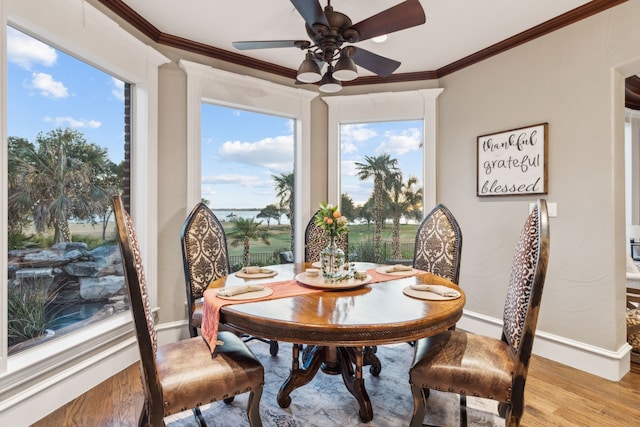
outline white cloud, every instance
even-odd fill
[[[358,151],[358,149],[355,144],[349,143],[342,143],[341,146],[341,153],[344,154],[350,154],[354,153]]]
[[[114,97],[118,100],[120,101],[124,101],[124,82],[115,78],[111,77],[113,87],[112,88],[111,92]]]
[[[44,97],[55,99],[65,98],[69,96],[67,89],[62,82],[54,80],[50,74],[34,72],[32,75],[32,81],[26,86],[31,89],[35,89]]]
[[[377,136],[376,132],[365,124],[352,124],[348,125],[341,125],[341,143],[359,143],[364,142]]]
[[[95,120],[77,119],[67,116],[62,117],[54,117],[56,118],[48,117],[44,118],[45,122],[50,122],[56,123],[57,128],[58,127],[83,128],[98,128],[101,126],[101,122]]]
[[[401,155],[405,154],[411,151],[416,151],[420,149],[420,145],[422,142],[421,134],[418,128],[411,128],[402,131],[398,134],[391,132],[387,132],[383,141],[375,150],[377,154],[387,153]]]
[[[355,166],[356,161],[348,161],[346,160],[341,162],[341,171],[342,175],[347,176],[356,176],[357,172],[356,164]]]
[[[53,48],[16,30],[11,27],[7,27],[7,57],[8,61],[30,71],[35,64],[49,67],[54,65],[57,60],[57,53]]]
[[[222,144],[219,150],[219,154],[223,161],[235,162],[252,166],[266,168],[272,171],[284,172],[292,170],[293,165],[294,143],[292,134],[287,136],[269,137],[256,142],[228,141]]]

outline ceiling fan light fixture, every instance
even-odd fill
[[[322,77],[319,66],[313,59],[311,52],[308,51],[305,58],[301,64],[298,70],[297,75],[297,79],[302,82],[307,83],[314,83],[320,81]]]
[[[334,93],[339,91],[342,89],[342,85],[340,81],[335,79],[333,76],[333,68],[330,64],[327,71],[320,81],[319,90],[325,93]]]
[[[352,58],[347,55],[343,53],[340,58],[337,62],[333,73],[333,77],[338,80],[343,81],[350,81],[355,79],[358,77],[356,65]]]
[[[383,43],[387,41],[388,37],[386,34],[382,34],[384,35],[377,36],[372,38],[371,40],[375,43]]]

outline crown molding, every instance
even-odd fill
[[[407,73],[398,73],[387,77],[369,76],[360,77],[353,81],[343,83],[344,86],[364,85],[415,81],[437,79],[482,61],[503,52],[618,5],[629,0],[593,0],[579,7],[470,55],[438,69]],[[161,32],[154,26],[121,0],[98,0],[103,5],[149,38],[157,43],[254,69],[293,79],[296,79],[296,70],[284,67],[197,42]]]

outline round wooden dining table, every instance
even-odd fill
[[[454,326],[461,316],[465,302],[465,294],[452,282],[428,272],[406,277],[387,276],[381,281],[343,290],[325,289],[284,298],[263,300],[223,306],[220,311],[220,323],[248,334],[268,339],[293,343],[292,366],[289,378],[282,384],[277,397],[278,404],[282,407],[288,407],[291,402],[290,392],[310,382],[320,369],[327,374],[339,374],[350,392],[358,401],[360,418],[364,423],[373,420],[373,410],[364,383],[362,368],[368,364],[372,365],[371,372],[376,376],[381,370],[372,349],[379,345],[410,342],[442,332]],[[247,280],[232,274],[212,282],[209,288],[247,284],[266,284],[295,279],[296,275],[312,265],[308,263],[274,265],[266,267],[278,272],[275,277]],[[428,300],[411,297],[403,293],[403,289],[413,284],[439,284],[458,290],[462,296],[449,300]],[[356,269],[370,271],[381,265],[357,262]]]

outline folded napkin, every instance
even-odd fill
[[[272,270],[260,267],[244,267],[242,270],[243,273],[248,274],[259,274],[270,273],[273,271]]]
[[[231,286],[222,288],[217,291],[217,295],[229,297],[254,291],[260,291],[264,289],[264,286],[256,285],[252,285],[245,285]]]
[[[407,271],[411,271],[414,269],[410,266],[402,265],[401,264],[397,264],[392,266],[385,269],[385,272],[389,273]]]
[[[460,296],[459,292],[446,286],[440,285],[415,284],[410,286],[412,290],[413,289],[419,291],[427,291],[445,297],[458,297]]]

